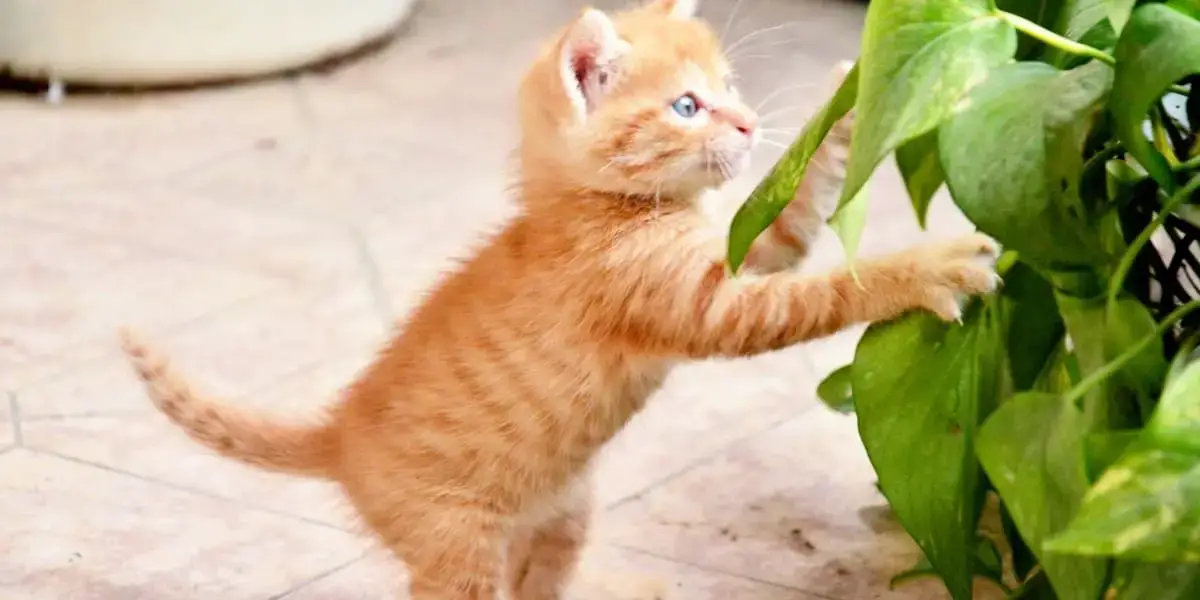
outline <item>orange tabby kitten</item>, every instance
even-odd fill
[[[993,291],[995,245],[986,237],[972,236],[858,264],[859,284],[845,269],[813,277],[781,269],[801,259],[839,193],[849,122],[841,123],[818,154],[796,200],[755,246],[748,275],[730,277],[723,262],[724,240],[711,234],[696,200],[741,169],[758,134],[756,117],[730,84],[730,68],[710,27],[692,17],[694,1],[656,0],[610,17],[590,9],[564,30],[535,62],[521,86],[520,215],[436,287],[386,348],[323,419],[310,424],[288,424],[199,396],[143,344],[126,335],[125,348],[156,406],[197,441],[221,454],[262,468],[336,480],[372,531],[409,567],[413,600],[555,600],[574,567],[590,515],[585,471],[591,458],[646,402],[674,363],[683,359],[754,355],[836,332],[849,324],[893,318],[910,309],[927,309],[948,320],[959,317],[959,296]]]

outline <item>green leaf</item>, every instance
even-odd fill
[[[976,545],[974,560],[974,573],[983,577],[1003,587],[1003,561],[998,549],[993,541],[983,536],[979,536]]]
[[[828,224],[841,241],[846,259],[853,271],[853,262],[856,256],[862,233],[867,222],[869,203],[868,185],[864,185],[850,202],[835,213],[831,218]]]
[[[825,404],[835,411],[846,414],[854,413],[854,402],[851,375],[851,365],[845,365],[830,373],[819,385],[817,389],[817,395]]]
[[[855,108],[856,120],[841,205],[848,204],[884,158],[899,146],[932,130],[948,117],[971,88],[986,79],[990,69],[1009,60],[1016,49],[1015,31],[992,12],[988,0],[897,0],[871,3],[868,10],[861,54],[861,94]]]
[[[1004,276],[1004,285],[1001,291],[1011,312],[1008,318],[1007,347],[1010,371],[1015,391],[1024,391],[1032,389],[1040,376],[1045,370],[1048,362],[1061,344],[1065,333],[1065,326],[1059,314],[1052,286],[1026,263],[1016,262]]]
[[[1115,31],[1108,21],[1109,10],[1107,6],[1108,0],[1065,0],[1059,14],[1057,23],[1051,29],[1069,39],[1103,50],[1111,49],[1115,45],[1116,39]],[[1077,55],[1052,47],[1047,47],[1042,59],[1048,63],[1060,68],[1067,68],[1077,66],[1085,60]]]
[[[1053,30],[1058,26],[1059,18],[1066,5],[1063,0],[996,0],[997,9],[1007,13],[1014,14],[1049,30]],[[1016,52],[1016,59],[1021,60],[1033,58],[1044,49],[1044,44],[1028,36],[1021,35],[1018,39],[1018,48]]]
[[[922,555],[918,560],[914,566],[892,577],[889,581],[888,589],[893,591],[902,586],[917,580],[930,577],[937,577],[937,572],[930,563],[927,557]]]
[[[1099,24],[1103,22],[1109,16],[1109,9],[1107,4],[1113,0],[1066,0],[1064,7],[1060,14],[1060,21],[1055,30],[1069,39],[1077,41],[1081,40]]]
[[[1175,449],[1195,453],[1197,463],[1200,463],[1200,362],[1191,362],[1169,382],[1163,393],[1153,417],[1147,428],[1150,440],[1155,447]]]
[[[1126,148],[1165,190],[1172,192],[1175,186],[1170,166],[1165,157],[1156,150],[1144,134],[1142,125],[1152,106],[1172,84],[1186,76],[1200,71],[1200,21],[1162,4],[1145,4],[1135,10],[1122,33],[1115,50],[1117,65],[1109,107],[1114,116],[1118,133]]]
[[[1154,417],[1144,433],[1100,479],[1088,493],[1084,504],[1068,530],[1046,543],[1046,548],[1056,552],[1085,555],[1114,556],[1152,562],[1200,562],[1200,364],[1192,366],[1167,386]]]
[[[1086,458],[1088,477],[1090,481],[1097,481],[1107,469],[1118,460],[1126,450],[1141,434],[1141,430],[1123,430],[1119,431],[1101,432],[1089,435],[1086,440]]]
[[[1194,600],[1200,597],[1200,566],[1193,564],[1165,563],[1144,563],[1129,561],[1118,561],[1114,569],[1114,576],[1110,589],[1115,590],[1115,598],[1122,600]]]
[[[931,131],[900,146],[896,151],[896,162],[906,187],[920,226],[925,227],[928,208],[933,196],[943,184],[945,179],[941,166],[937,148],[937,131]]]
[[[856,64],[847,74],[842,83],[831,99],[808,121],[801,133],[767,175],[756,187],[737,212],[732,222],[728,239],[728,262],[732,271],[736,272],[743,262],[753,242],[778,216],[793,199],[806,171],[810,160],[834,125],[852,109],[858,93],[859,70]]]
[[[1065,73],[1039,62],[1015,63],[995,70],[987,81],[971,93],[964,110],[940,127],[939,148],[951,194],[958,206],[976,226],[1021,255],[1021,259],[1042,266],[1078,266],[1107,261],[1099,234],[1089,225],[1077,192],[1083,165],[1082,152],[1088,128],[1101,107],[1113,74],[1108,67],[1095,61]]]
[[[967,309],[962,326],[950,326],[927,314],[913,314],[892,322],[873,325],[860,342],[851,371],[860,433],[883,490],[900,522],[915,540],[956,599],[970,599],[977,524],[984,496],[980,468],[971,450],[978,422],[995,406],[1003,368],[1001,311],[994,308],[995,298],[986,302],[975,301]]]
[[[1113,29],[1119,35],[1127,23],[1136,4],[1137,0],[1105,0],[1104,4],[1107,11],[1107,15]]]
[[[1193,19],[1200,20],[1200,0],[1168,0],[1165,4],[1183,13],[1192,17]]]
[[[1157,324],[1148,309],[1132,296],[1123,295],[1108,305],[1106,312],[1106,327],[1104,340],[1105,358],[1110,361],[1147,337],[1152,337]],[[1157,339],[1115,375],[1121,384],[1137,397],[1143,419],[1148,418],[1159,395],[1169,367],[1161,341]]]
[[[1025,391],[1005,402],[989,419],[980,430],[975,449],[991,481],[1007,506],[1022,537],[1039,557],[1059,597],[1065,600],[1095,600],[1103,585],[1107,569],[1104,561],[1048,554],[1042,548],[1043,541],[1066,526],[1075,512],[1088,487],[1083,452],[1086,422],[1081,412],[1072,404],[1055,395]]]

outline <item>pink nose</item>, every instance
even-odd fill
[[[757,116],[749,112],[744,112],[728,109],[719,112],[720,116],[731,126],[738,130],[742,134],[749,136],[753,134],[757,125]]]

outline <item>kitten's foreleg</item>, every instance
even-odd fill
[[[637,274],[640,279],[660,282],[656,288],[632,283],[618,318],[610,321],[611,333],[644,353],[702,358],[717,356],[744,356],[766,352],[837,332],[851,324],[888,320],[914,309],[924,309],[950,322],[961,317],[960,297],[993,291],[1000,281],[991,267],[999,250],[992,240],[979,234],[950,241],[923,245],[880,259],[857,263],[857,279],[847,268],[814,277],[788,272],[757,276],[729,277],[721,260],[680,266],[673,272]]]

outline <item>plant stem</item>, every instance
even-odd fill
[[[1190,180],[1185,186],[1177,191],[1161,208],[1152,222],[1139,233],[1138,237],[1133,240],[1122,257],[1110,282],[1108,293],[1108,305],[1111,310],[1131,268],[1141,250],[1149,241],[1155,231],[1164,224],[1166,220],[1175,210],[1188,201],[1193,193],[1200,188],[1200,174]]]
[[[1160,338],[1178,322],[1193,312],[1200,308],[1200,300],[1194,300],[1176,309],[1158,325],[1153,333],[1147,336],[1125,352],[1092,373],[1068,392],[1065,396],[1066,400],[1072,403],[1076,403],[1095,387],[1103,382],[1133,360],[1156,340]]]
[[[995,14],[1019,31],[1050,46],[1071,54],[1090,57],[1101,61],[1110,66],[1115,66],[1116,62],[1114,57],[1096,48],[1067,39],[1033,22],[1014,14],[998,10]]]
[[[1176,164],[1173,168],[1176,172],[1190,171],[1194,169],[1200,169],[1200,154],[1185,161]]]

